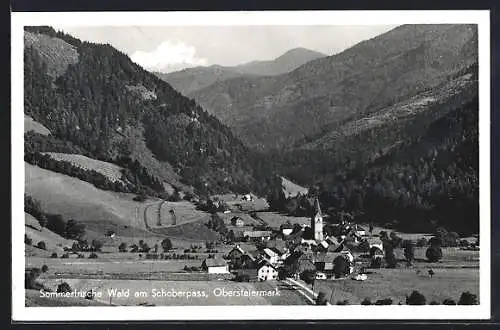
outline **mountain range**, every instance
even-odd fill
[[[60,152],[83,153],[89,157],[109,162],[129,164],[132,178],[139,176],[143,178],[142,187],[148,181],[150,186],[158,187],[158,181],[183,190],[191,190],[193,186],[199,192],[218,192],[255,190],[262,180],[256,179],[258,165],[254,164],[252,154],[227,128],[191,100],[181,95],[168,84],[131,61],[129,57],[109,45],[84,42],[48,27],[25,27],[25,114],[48,129],[53,134],[49,137],[38,134],[26,136],[27,149],[36,152]]]
[[[285,203],[282,180],[277,180],[280,192],[273,193],[273,174],[283,176],[305,187],[312,187],[327,212],[348,211],[361,217],[363,221],[398,222],[407,230],[434,229],[438,225],[453,227],[463,232],[477,232],[479,221],[478,176],[478,68],[477,25],[404,25],[331,56],[327,56],[302,49],[291,51],[271,62],[254,62],[238,67],[215,67],[186,69],[160,78],[131,61],[128,56],[108,45],[84,42],[48,27],[26,27],[25,32],[25,113],[31,126],[40,132],[25,134],[25,158],[31,165],[77,177],[91,183],[99,189],[178,198],[178,191],[205,196],[216,193],[252,191],[279,200],[278,205]],[[72,167],[70,163],[47,159],[46,152],[63,159],[75,159],[61,154],[77,154],[106,163],[101,165],[101,172]],[[110,181],[102,173],[117,167],[124,169],[120,180]],[[289,212],[294,208],[283,204],[280,211]]]
[[[419,95],[448,81],[452,75],[475,62],[477,57],[477,28],[473,25],[444,25],[404,25],[369,40],[364,41],[338,54],[309,61],[291,72],[275,76],[239,77],[219,81],[207,87],[188,94],[205,109],[231,128],[236,135],[247,145],[258,150],[288,149],[300,140],[320,133],[342,123],[367,117],[386,107]]]
[[[274,60],[264,61],[253,61],[249,63],[233,66],[226,66],[214,65],[206,67],[196,67],[170,73],[163,73],[155,72],[157,76],[167,82],[184,95],[188,95],[191,93],[209,86],[217,82],[239,77],[270,76],[287,73],[308,62],[315,59],[325,57],[326,55],[315,51],[303,48],[295,48],[288,51]]]

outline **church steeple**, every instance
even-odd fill
[[[312,214],[311,223],[311,227],[314,233],[314,239],[320,241],[324,240],[323,239],[323,218],[318,198],[316,198],[315,203],[315,210],[313,216]]]
[[[320,206],[319,200],[317,197],[315,200],[315,215],[318,216],[318,215],[322,217],[322,214]]]

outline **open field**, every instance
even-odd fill
[[[43,241],[46,245],[46,249],[49,251],[63,252],[63,246],[71,246],[76,241],[72,240],[66,239],[60,236],[45,228],[41,231],[25,226],[25,233],[28,237],[32,239],[32,245],[36,245],[39,242]]]
[[[184,266],[200,266],[203,260],[201,257],[196,260],[150,260],[140,259],[136,255],[136,259],[81,259],[71,258],[67,259],[37,258],[26,258],[26,267],[30,268],[35,267],[40,268],[44,265],[48,266],[48,272],[42,275],[41,278],[107,278],[111,279],[116,278],[127,278],[142,279],[146,280],[151,278],[164,279],[168,279],[169,273],[182,273],[184,277],[191,274],[183,272]],[[173,276],[176,278],[180,276]]]
[[[105,176],[112,181],[116,181],[123,182],[121,179],[122,173],[123,168],[115,164],[94,159],[81,155],[77,154],[73,154],[50,152],[42,153],[48,155],[52,158],[59,161],[65,161],[86,170],[93,170]]]
[[[212,197],[225,202],[228,206],[231,211],[235,212],[242,211],[247,212],[256,211],[260,211],[268,209],[269,205],[264,198],[256,198],[252,201],[248,201],[242,200],[243,195],[233,194],[225,194],[223,195],[216,195],[212,196]]]
[[[91,237],[103,239],[102,234],[109,230],[115,231],[117,237],[139,237],[143,239],[151,237],[161,238],[163,234],[176,237],[180,240],[185,238],[192,242],[197,240],[202,242],[213,237],[208,234],[200,237],[190,232],[191,227],[186,229],[182,227],[183,223],[192,223],[203,222],[192,226],[202,226],[209,216],[206,212],[196,210],[194,205],[186,201],[176,202],[163,202],[158,199],[149,199],[144,202],[132,201],[136,195],[99,190],[91,184],[69,176],[42,169],[38,167],[25,163],[25,173],[26,177],[25,186],[26,193],[40,202],[43,210],[49,213],[61,214],[65,219],[73,219],[85,224]],[[145,215],[148,226],[156,226],[159,205],[161,209],[162,224],[171,224],[170,209],[174,210],[177,218],[177,222],[181,227],[157,234],[152,233],[146,229]],[[120,240],[115,240],[118,245]]]
[[[41,134],[43,135],[47,135],[51,134],[50,130],[48,129],[40,123],[32,119],[30,116],[24,115],[24,132],[26,133],[30,131],[35,131],[33,132]]]
[[[406,295],[410,295],[413,290],[417,290],[425,296],[428,303],[434,300],[441,303],[445,298],[451,298],[458,302],[461,293],[465,291],[469,291],[475,294],[479,295],[479,269],[447,269],[437,270],[433,267],[435,274],[431,279],[425,271],[417,275],[414,269],[401,268],[399,269],[379,269],[373,270],[373,274],[369,274],[366,281],[355,281],[349,278],[337,280],[317,280],[314,287],[315,292],[323,291],[328,299],[331,297],[330,302],[335,304],[337,301],[347,299],[350,304],[359,304],[363,299],[368,298],[373,302],[379,299],[389,298],[393,299],[393,304],[398,304],[401,300],[404,304]]]
[[[279,229],[278,228],[289,220],[292,225],[296,224],[303,224],[310,225],[310,218],[306,217],[299,217],[289,216],[275,212],[257,212],[257,216],[266,222],[270,227]]]
[[[291,181],[284,177],[281,177],[282,183],[282,189],[285,195],[285,197],[294,197],[298,195],[298,194],[305,195],[307,194],[309,189],[301,186]]]

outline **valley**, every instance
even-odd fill
[[[270,61],[256,61],[233,67],[217,65],[190,68],[171,73],[149,72],[112,45],[88,42],[48,27],[25,27],[24,183],[25,301],[26,306],[117,306],[324,305],[369,304],[438,304],[473,305],[479,303],[479,162],[477,26],[467,25],[403,25],[332,55],[297,47]],[[74,290],[83,292],[83,297],[69,297]]]

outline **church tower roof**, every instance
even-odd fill
[[[322,214],[320,206],[319,200],[320,199],[316,198],[315,203],[315,215],[323,216],[322,215]]]

